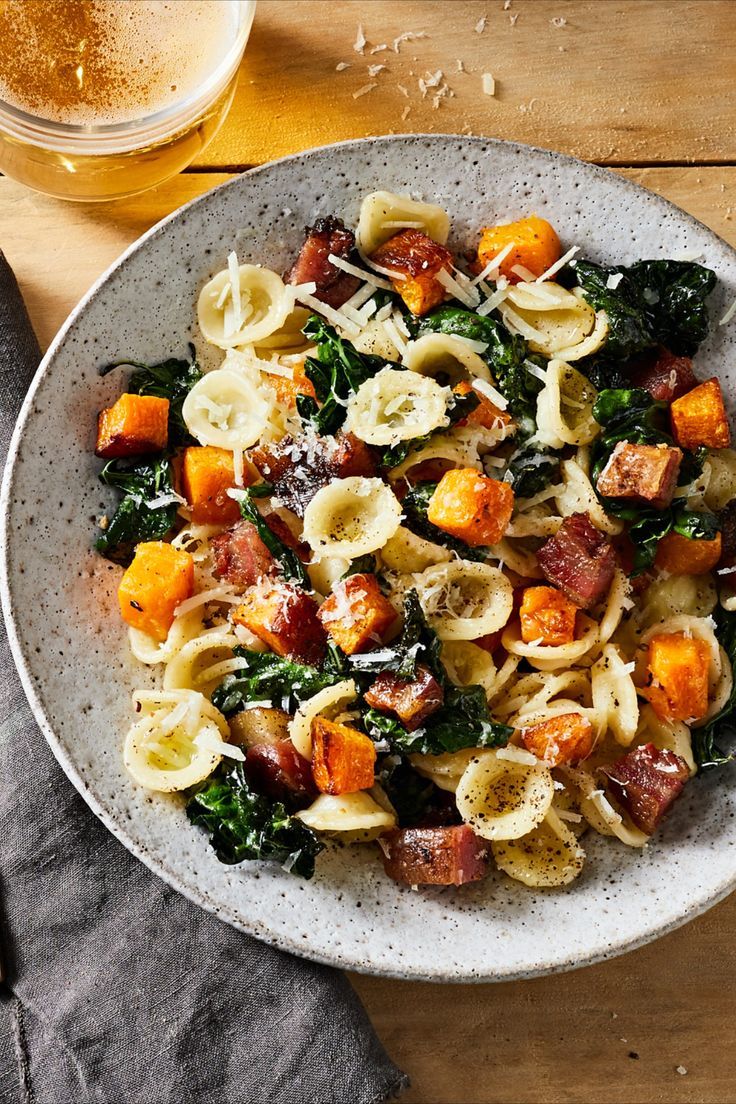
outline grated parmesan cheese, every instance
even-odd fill
[[[487,22],[487,16],[483,15],[476,24],[474,29],[477,34],[482,34],[486,28]]]
[[[372,78],[378,75],[378,73],[388,68],[385,64],[375,64],[368,66],[368,75]]]
[[[176,607],[175,618],[179,618],[199,607],[213,601],[223,602],[231,604],[238,604],[240,600],[233,587],[225,584],[201,592],[185,600]],[[235,497],[235,492],[227,491],[229,497]]]
[[[492,74],[487,72],[482,75],[482,89],[484,94],[488,96],[494,96],[495,94],[496,83]]]
[[[498,390],[485,380],[476,377],[472,384],[473,389],[485,397],[501,410],[505,410],[508,405],[508,401]]]
[[[367,40],[364,33],[362,24],[359,24],[357,30],[356,39],[353,45],[353,49],[356,53],[363,54],[367,43]]]
[[[477,306],[479,300],[479,296],[475,288],[472,288],[472,293],[464,288],[446,269],[442,268],[436,275],[436,280],[444,287],[456,298],[465,305],[471,308]]]
[[[429,37],[427,33],[423,31],[417,32],[407,31],[394,38],[392,45],[393,52],[398,54],[400,51],[400,46],[405,42],[412,41]]]
[[[352,93],[352,98],[357,99],[367,94],[378,86],[377,82],[373,81],[363,86]]]
[[[343,313],[316,299],[310,294],[304,293],[300,293],[297,297],[299,301],[324,317],[333,324],[346,330],[349,336],[357,336],[359,332],[359,327]]]
[[[163,493],[143,503],[144,506],[149,509],[155,509],[175,504],[188,506],[187,500],[175,492],[173,491]]]
[[[528,283],[533,283],[536,279],[535,274],[531,272],[528,268],[520,264],[512,266],[511,272],[518,276],[524,281]]]
[[[541,275],[536,279],[536,283],[542,283],[556,273],[576,255],[581,248],[577,246],[573,246],[556,262],[552,265]]]
[[[482,316],[488,315],[500,305],[508,295],[508,290],[505,288],[499,288],[476,308],[476,313]]]
[[[609,275],[606,281],[606,287],[610,290],[615,290],[619,285],[623,279],[623,273],[615,273],[610,275]]]
[[[478,275],[472,282],[477,285],[487,278],[495,279],[494,274],[503,261],[516,246],[516,242],[511,242],[498,252],[486,265]]]
[[[336,71],[341,72],[349,68],[350,68],[350,64],[346,62],[339,62],[336,66]]]
[[[233,450],[234,481],[237,487],[244,487],[244,456],[243,449],[237,448]]]
[[[529,766],[538,766],[539,760],[531,752],[513,745],[509,745],[505,747],[501,747],[496,750],[496,758],[499,759]]]
[[[335,267],[362,280],[375,287],[390,291],[392,290],[392,286],[388,281],[377,276],[374,273],[365,271],[352,264],[343,258],[331,253],[328,257],[329,262]]]
[[[729,307],[723,316],[719,321],[719,325],[724,326],[729,323],[736,313],[736,300],[734,300]]]

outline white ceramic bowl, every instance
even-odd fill
[[[264,863],[220,866],[201,832],[189,825],[180,802],[137,789],[122,768],[121,745],[130,720],[130,690],[141,683],[141,670],[130,658],[114,595],[120,570],[91,552],[95,519],[111,502],[97,478],[100,465],[93,454],[96,412],[116,398],[124,379],[119,371],[100,379],[97,367],[124,357],[147,362],[186,352],[187,341],[197,340],[194,323],[197,292],[235,246],[240,258],[284,269],[309,222],[333,211],[354,225],[362,195],[379,188],[422,195],[448,209],[453,221],[453,247],[475,242],[479,226],[536,211],[553,221],[566,248],[578,242],[587,257],[610,262],[700,254],[721,279],[712,304],[717,319],[736,294],[736,255],[719,238],[676,207],[614,174],[553,153],[502,142],[453,136],[413,136],[362,140],[310,151],[250,172],[197,199],[152,229],[101,278],[63,326],[34,381],[12,444],[1,504],[6,525],[4,599],[13,652],[37,719],[62,767],[99,817],[150,868],[193,900],[244,930],[298,954],[357,970],[403,977],[455,981],[505,979],[564,969],[611,956],[646,942],[700,913],[728,893],[736,882],[736,779],[730,769],[690,782],[663,830],[642,853],[588,833],[588,861],[582,878],[564,890],[531,891],[497,873],[479,885],[413,892],[388,880],[373,850],[332,850],[320,856],[315,880],[306,883]],[[735,325],[714,330],[697,357],[701,370],[731,384]]]

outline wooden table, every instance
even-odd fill
[[[233,111],[221,132],[187,173],[145,195],[110,205],[76,207],[35,195],[7,179],[0,179],[0,244],[16,270],[41,342],[46,346],[74,303],[105,267],[137,236],[180,204],[250,165],[332,140],[390,132],[465,132],[514,139],[568,152],[613,168],[684,207],[736,246],[736,3],[731,0],[536,0],[344,2],[261,0]],[[736,964],[736,896],[681,930],[624,958],[566,975],[498,985],[446,986],[352,978],[387,1048],[414,1081],[406,1104],[477,1104],[698,1102],[732,1104],[736,1099],[733,1056]],[[417,82],[439,70],[448,89],[433,106],[433,88],[422,99]],[[482,74],[490,71],[497,82],[493,98],[482,93]],[[361,20],[368,43],[363,56],[352,49]],[[394,53],[392,41],[407,31],[426,32],[426,38],[405,40]],[[368,65],[386,65],[371,78]]]

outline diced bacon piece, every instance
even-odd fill
[[[736,565],[736,498],[733,498],[717,515],[719,524],[721,528],[721,537],[722,541],[719,567],[730,567]]]
[[[688,766],[682,758],[669,750],[659,750],[652,743],[636,747],[604,770],[612,795],[628,813],[635,825],[648,835],[653,833],[681,791],[689,776]]]
[[[258,446],[250,451],[250,458],[263,477],[274,485],[274,494],[293,512],[302,517],[307,506],[316,493],[333,479],[354,476],[373,476],[376,468],[370,447],[350,433],[342,433],[336,438],[318,437],[310,433],[296,439],[287,437],[274,444]]]
[[[273,557],[259,536],[256,526],[250,521],[242,520],[232,528],[212,538],[211,543],[215,564],[215,573],[217,577],[237,587],[247,587],[255,585],[261,577],[267,575],[275,565]]]
[[[658,543],[655,562],[657,568],[672,575],[701,575],[713,571],[721,558],[722,538],[719,531],[712,540],[694,540],[673,531],[664,536]]]
[[[232,615],[235,623],[243,625],[257,636],[275,653],[317,667],[324,657],[326,650],[326,634],[317,616],[318,608],[316,601],[308,594],[295,585],[281,580],[268,580],[263,578],[258,586],[251,587],[243,596],[243,602]]]
[[[349,726],[333,722],[319,715],[311,723],[312,747],[312,772],[316,785],[321,792],[331,794],[351,793],[370,788],[374,782],[376,751],[373,741],[365,734]]]
[[[364,695],[366,702],[372,707],[384,712],[393,713],[409,732],[419,728],[426,719],[444,704],[444,691],[432,674],[428,667],[420,664],[416,669],[416,678],[412,680],[402,678],[391,672],[381,672]]]
[[[549,582],[558,587],[580,608],[589,608],[597,604],[607,593],[613,579],[616,566],[616,554],[609,541],[592,523],[587,513],[576,513],[565,519],[557,533],[544,544],[536,554],[542,572]]]
[[[645,389],[657,401],[671,402],[696,386],[697,381],[692,368],[692,361],[689,357],[677,356],[662,346],[655,350],[647,351],[639,357],[631,367],[631,382],[634,387]]]
[[[576,763],[586,758],[591,753],[595,739],[594,730],[589,720],[580,713],[573,712],[553,717],[545,721],[521,729],[521,740],[525,748],[541,760],[553,768],[564,763]]]
[[[395,609],[381,591],[375,575],[362,573],[353,575],[336,583],[331,593],[320,608],[319,617],[332,640],[348,655],[364,651],[372,645],[380,643],[382,635],[397,618]]]
[[[621,440],[616,445],[597,481],[597,492],[604,497],[632,500],[650,505],[657,509],[663,509],[670,504],[676,487],[682,455],[681,449],[660,445],[636,444]]]
[[[642,689],[641,693],[649,699],[655,712],[664,720],[679,720],[691,722],[703,718],[708,710],[709,694],[710,649],[706,641],[682,633],[657,634],[649,641],[648,669],[651,675],[651,685]]]
[[[524,589],[520,611],[521,639],[526,643],[537,641],[549,646],[558,646],[570,643],[574,640],[577,607],[565,594],[554,588],[542,586],[533,586]]]
[[[317,793],[312,775],[310,763],[297,752],[290,739],[285,739],[273,744],[263,743],[250,746],[246,752],[245,773],[256,791],[274,799],[288,804],[308,799]]]
[[[109,459],[159,452],[166,448],[168,437],[169,400],[165,398],[124,393],[112,407],[101,411],[98,417],[98,429],[95,453],[98,457]]]
[[[384,852],[384,865],[387,875],[396,881],[410,885],[460,885],[480,880],[487,874],[489,862],[489,845],[466,825],[440,827],[395,829],[382,837]]]
[[[461,381],[452,390],[457,394],[462,396],[472,392],[477,395],[479,401],[477,406],[471,411],[467,417],[460,420],[455,424],[459,426],[468,425],[479,425],[488,429],[501,429],[510,424],[512,420],[509,414],[495,405],[492,401],[472,388],[471,384],[466,381]]]
[[[490,633],[471,641],[477,646],[482,648],[492,654],[498,649],[501,643],[504,630],[503,628]]]
[[[464,541],[471,546],[483,546],[496,544],[501,540],[511,519],[514,502],[514,493],[510,484],[484,475],[473,468],[449,469],[442,477],[429,502],[427,517],[431,523],[449,534]]]
[[[670,413],[673,435],[678,445],[687,449],[695,449],[702,446],[718,449],[729,447],[731,439],[730,428],[723,398],[721,386],[717,378],[714,377],[702,383],[673,402],[670,408]]]
[[[422,315],[439,305],[447,296],[447,289],[435,278],[442,269],[451,275],[453,264],[453,256],[449,250],[418,229],[403,229],[380,246],[371,257],[374,262],[387,269],[400,274],[401,278],[390,277],[393,287],[413,314]]]
[[[306,237],[297,258],[285,279],[288,284],[301,284],[313,282],[317,285],[314,297],[334,308],[339,308],[353,295],[360,285],[359,279],[332,264],[328,258],[332,255],[347,260],[354,250],[355,240],[353,232],[346,228],[343,222],[335,216],[327,216],[317,220],[313,226],[305,228]]]

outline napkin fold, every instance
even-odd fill
[[[8,1104],[377,1104],[402,1090],[409,1082],[388,1058],[351,986],[341,973],[288,955],[234,930],[175,892],[140,863],[101,825],[63,774],[31,714],[14,667],[4,627],[0,627],[0,946],[7,976],[0,1000],[0,1103]],[[13,273],[0,251],[0,461],[4,461],[18,411],[41,356]]]

